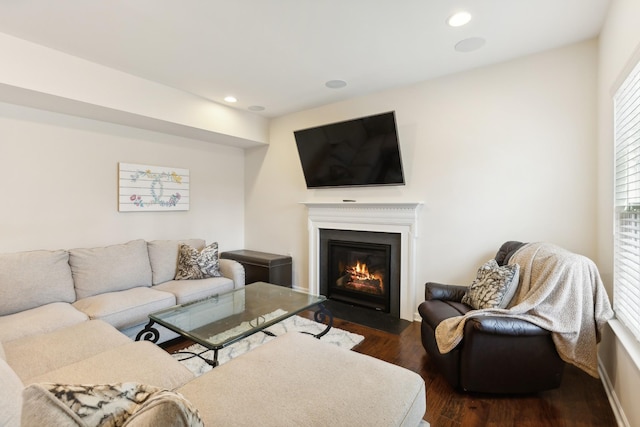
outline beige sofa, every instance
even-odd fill
[[[180,242],[201,250],[206,245],[203,239],[179,240],[158,240],[152,241],[136,240],[121,244],[102,247],[64,250],[41,250],[0,255],[0,341],[10,341],[30,334],[46,332],[92,319],[100,319],[112,325],[133,339],[148,321],[148,314],[175,305],[193,301],[244,286],[244,270],[241,264],[230,260],[219,259],[219,266],[222,276],[193,280],[174,280]],[[160,342],[177,336],[171,332],[161,328]]]
[[[154,343],[133,340],[131,336],[144,323],[149,312],[179,302],[187,302],[207,295],[206,279],[174,282],[178,241],[134,242],[112,247],[64,251],[38,251],[27,253],[0,255],[0,380],[3,387],[0,402],[0,426],[98,425],[94,420],[107,414],[108,423],[119,417],[119,425],[127,426],[228,425],[292,426],[297,425],[347,425],[414,426],[419,424],[426,408],[424,380],[413,372],[355,352],[340,349],[302,334],[292,333],[280,337],[197,378],[187,369]],[[224,276],[213,281],[224,291],[244,284],[243,272],[232,262],[224,266],[220,268],[236,280]],[[205,244],[201,241],[190,241],[197,247]],[[149,254],[145,263],[143,247]],[[73,283],[73,294],[69,291],[68,284]]]

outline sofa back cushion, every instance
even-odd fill
[[[148,249],[150,262],[153,275],[152,282],[154,286],[174,279],[176,275],[180,245],[185,244],[200,250],[206,245],[204,239],[188,239],[186,240],[156,240],[148,242]]]
[[[139,239],[127,243],[103,247],[79,249],[73,249],[69,251],[70,256],[69,260],[78,300],[84,298],[108,292],[124,290],[144,286],[151,286],[151,280],[152,276],[146,241]]]
[[[76,298],[72,276],[68,261],[69,257],[68,251],[60,250],[48,251],[44,250],[21,252],[0,255],[0,316],[11,314],[54,302],[74,302]]]

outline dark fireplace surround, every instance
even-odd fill
[[[400,274],[401,234],[397,233],[333,229],[319,229],[319,277],[320,293],[330,299],[360,306],[387,313],[394,318],[400,318]]]

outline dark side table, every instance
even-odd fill
[[[289,256],[243,249],[239,250],[224,252],[220,253],[221,258],[234,260],[242,264],[245,270],[245,283],[264,282],[270,283],[286,287],[292,287],[292,258]]]

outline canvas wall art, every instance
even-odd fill
[[[119,194],[118,211],[123,212],[162,211],[180,211],[189,210],[189,170],[185,169],[125,163],[119,163]]]

